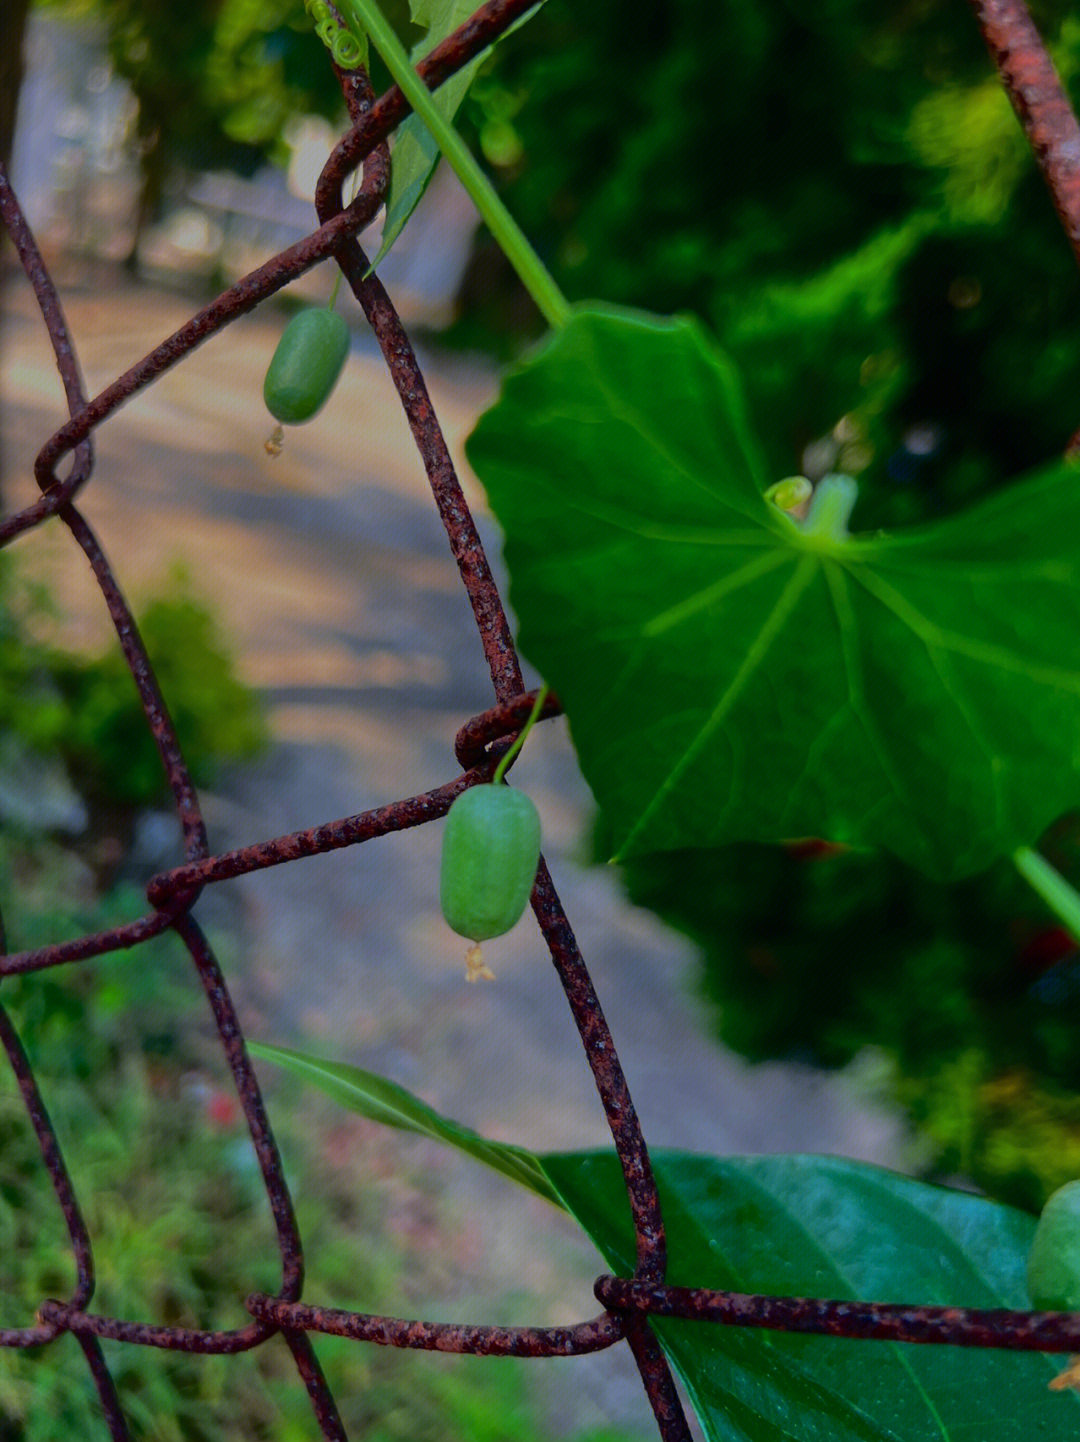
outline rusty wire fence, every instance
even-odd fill
[[[0,168],[0,213],[38,303],[65,390],[70,419],[43,445],[34,465],[41,498],[0,521],[0,545],[58,515],[92,566],[162,759],[182,830],[185,860],[147,884],[148,914],[113,929],[0,956],[0,975],[25,974],[132,948],[170,929],[181,939],[204,989],[247,1123],[276,1228],[282,1273],[278,1292],[246,1297],[250,1322],[235,1330],[197,1330],[101,1315],[89,1310],[95,1284],[91,1238],[26,1053],[7,1014],[0,1007],[0,1036],[69,1232],[77,1281],[68,1300],[42,1299],[31,1325],[0,1330],[2,1348],[41,1348],[70,1332],[82,1348],[112,1438],[130,1437],[124,1407],[101,1350],[101,1339],[199,1354],[230,1354],[256,1348],[280,1332],[292,1354],[323,1437],[340,1440],[347,1434],[311,1343],[311,1333],[328,1333],[385,1346],[496,1356],[563,1358],[628,1344],[663,1438],[671,1442],[691,1436],[668,1366],[647,1321],[650,1315],[842,1337],[1080,1353],[1080,1316],[754,1296],[665,1286],[665,1233],[647,1149],[603,1011],[546,866],[541,860],[531,904],[581,1038],[621,1164],[636,1233],[637,1265],[632,1279],[599,1278],[594,1288],[602,1314],[570,1327],[517,1327],[437,1323],[358,1313],[303,1302],[304,1252],[282,1164],[225,978],[192,910],[205,886],[440,819],[464,788],[487,780],[531,709],[508,622],[407,334],[355,239],[380,206],[390,170],[386,138],[409,110],[396,86],[375,100],[363,72],[337,70],[352,126],[330,155],[316,189],[319,228],[238,281],[92,399],[85,396],[76,352],[54,284],[5,174]],[[463,725],[454,743],[461,774],[428,792],[305,830],[214,855],[174,727],[113,568],[74,501],[93,474],[93,431],[123,403],[232,321],[327,257],[336,261],[372,327],[405,412],[474,615],[493,683],[496,705]],[[1080,259],[1080,130],[1022,0],[971,0],[976,17],[1042,169],[1073,249]],[[490,0],[417,67],[426,85],[435,88],[533,6],[536,0]],[[360,166],[363,177],[352,203],[343,204],[343,183]],[[549,697],[543,717],[558,714],[558,701]]]

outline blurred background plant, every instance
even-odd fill
[[[672,853],[621,867],[628,896],[689,936],[700,949],[702,986],[718,1037],[751,1060],[794,1058],[832,1069],[858,1060],[866,1085],[900,1102],[920,1131],[921,1171],[936,1179],[966,1182],[1015,1205],[1038,1211],[1049,1192],[1080,1173],[1080,957],[1075,940],[1061,928],[1007,862],[957,885],[937,885],[892,859],[802,841],[786,847],[734,846],[714,851]],[[1077,831],[1074,818],[1043,840],[1042,848],[1067,875],[1080,874]]]
[[[128,852],[139,818],[170,799],[161,759],[140,707],[135,687],[119,646],[112,642],[97,654],[69,651],[48,639],[58,617],[49,596],[3,552],[0,563],[0,817],[28,831],[65,833],[84,854],[102,861],[101,883],[106,885]],[[192,595],[182,569],[173,571],[170,588],[138,609],[137,622],[167,704],[182,736],[185,756],[197,785],[212,784],[224,765],[257,755],[269,734],[257,695],[238,678],[233,657],[210,610]]]

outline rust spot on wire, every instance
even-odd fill
[[[663,1442],[693,1442],[692,1435],[670,1370],[654,1335],[643,1318],[639,1318],[636,1325],[632,1324],[627,1328],[627,1341],[635,1360]]]
[[[34,1077],[28,1057],[6,1011],[0,1006],[0,1041],[7,1055],[67,1226],[76,1265],[76,1286],[71,1301],[72,1306],[84,1307],[92,1296],[95,1284],[91,1241],[50,1119]],[[57,1335],[57,1328],[45,1325],[20,1329],[0,1329],[0,1345],[24,1347],[40,1345]]]
[[[186,914],[175,923],[175,929],[187,947],[206,993],[247,1122],[276,1225],[284,1273],[281,1293],[290,1300],[300,1295],[304,1269],[302,1245],[279,1151],[270,1126],[255,1073],[248,1056],[239,1022],[223,975],[210,947],[194,919]]]
[[[981,1309],[755,1295],[666,1286],[602,1277],[593,1289],[599,1301],[613,1309],[733,1326],[857,1339],[1060,1353],[1080,1352],[1080,1314],[1042,1313],[1000,1309]]]
[[[582,1040],[620,1160],[635,1226],[639,1277],[656,1282],[664,1277],[666,1254],[665,1236],[656,1185],[641,1128],[608,1025],[571,927],[557,895],[545,861],[541,858],[531,903]]]
[[[234,1330],[201,1330],[162,1326],[87,1313],[55,1300],[46,1300],[38,1310],[43,1320],[80,1338],[93,1338],[116,1341],[163,1350],[180,1351],[200,1355],[230,1355],[249,1350],[265,1341],[275,1329],[256,1322]]]
[[[118,1391],[106,1364],[100,1343],[96,1337],[81,1336],[77,1339],[83,1352],[96,1387],[103,1414],[113,1442],[129,1442],[130,1434],[121,1406]]]
[[[517,696],[482,713],[464,724],[455,736],[454,749],[457,760],[464,770],[480,766],[485,760],[495,757],[497,753],[488,750],[492,743],[505,738],[509,742],[527,721],[538,694],[534,691]],[[556,695],[549,693],[538,719],[545,720],[561,714],[561,706]]]
[[[33,290],[49,336],[71,414],[75,415],[85,404],[81,373],[59,297],[32,233],[11,187],[4,167],[0,164],[0,215],[15,246],[21,263]],[[93,449],[87,433],[78,442],[71,472],[64,481],[55,483],[50,494],[14,517],[0,520],[0,545],[45,519],[72,498],[91,473],[93,462]]]
[[[143,711],[159,752],[173,796],[185,843],[185,851],[189,858],[205,856],[208,850],[206,834],[196,792],[181,751],[180,744],[132,614],[123,596],[97,538],[73,505],[64,509],[62,516],[90,563],[103,595],[123,653],[136,686]]]
[[[134,947],[166,931],[173,923],[176,916],[190,904],[194,893],[190,891],[180,891],[164,899],[160,910],[134,921],[76,939],[32,950],[11,953],[0,957],[0,976],[22,974],[82,960]]]
[[[284,1330],[282,1334],[292,1354],[295,1365],[307,1389],[312,1408],[325,1438],[332,1442],[348,1442],[347,1435],[335,1402],[309,1338],[303,1331]]]
[[[459,793],[475,782],[490,779],[496,763],[493,759],[465,775],[423,794],[341,819],[237,849],[159,874],[148,883],[147,893],[152,905],[166,906],[178,889],[200,888],[205,884],[229,879],[306,857],[312,857],[426,823],[444,816]]]
[[[257,1293],[247,1299],[247,1306],[255,1316],[284,1328],[289,1327],[352,1338],[390,1347],[491,1356],[542,1357],[578,1356],[608,1348],[624,1337],[624,1324],[610,1313],[570,1327],[521,1327],[425,1322],[280,1301]]]

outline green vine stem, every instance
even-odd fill
[[[549,693],[550,687],[545,683],[540,688],[533,706],[525,725],[498,764],[492,778],[492,784],[500,784],[509,766],[521,749],[529,733],[538,719]]]
[[[1039,853],[1028,847],[1021,847],[1013,855],[1014,864],[1021,875],[1050,908],[1075,938],[1080,942],[1080,895],[1060,873]]]
[[[366,32],[415,113],[421,118],[476,206],[480,214],[549,325],[556,330],[569,320],[571,306],[452,124],[437,110],[429,91],[414,71],[406,52],[374,0],[336,0],[345,17]]]

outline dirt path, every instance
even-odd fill
[[[269,312],[246,320],[204,346],[98,432],[98,467],[81,503],[133,600],[162,589],[170,564],[183,561],[194,589],[221,612],[247,678],[266,694],[277,745],[206,804],[214,850],[267,838],[421,791],[454,775],[452,737],[461,720],[491,704],[479,643],[396,398],[371,344],[364,339],[331,403],[313,425],[289,432],[281,458],[265,456],[261,379],[281,326]],[[384,1072],[487,1134],[543,1150],[607,1145],[605,1123],[563,999],[530,918],[487,950],[497,983],[465,986],[462,945],[437,914],[438,827],[430,827],[227,883],[242,976],[238,991],[252,1034]],[[613,876],[578,863],[591,802],[573,763],[562,722],[539,728],[515,774],[542,812],[548,862],[594,977],[650,1142],[712,1152],[817,1151],[897,1165],[903,1141],[895,1120],[856,1101],[844,1081],[783,1064],[753,1068],[708,1042],[692,991],[693,958],[686,944],[622,899]],[[462,1165],[447,1175],[483,1213],[486,1256],[547,1296],[552,1322],[590,1315],[594,1261],[558,1218]],[[4,324],[0,381],[10,506],[29,500],[32,454],[62,416],[52,354],[20,288],[12,286],[13,313]],[[173,295],[85,286],[65,289],[64,299],[92,392],[183,321],[191,307]],[[49,578],[74,620],[72,635],[87,643],[106,634],[103,606],[56,522],[15,547],[37,574]],[[495,386],[487,370],[436,360],[428,369],[429,387],[455,453]],[[583,1420],[609,1421],[622,1407],[603,1390],[622,1370],[599,1358],[574,1380]],[[465,482],[494,555],[498,544],[475,483]]]

